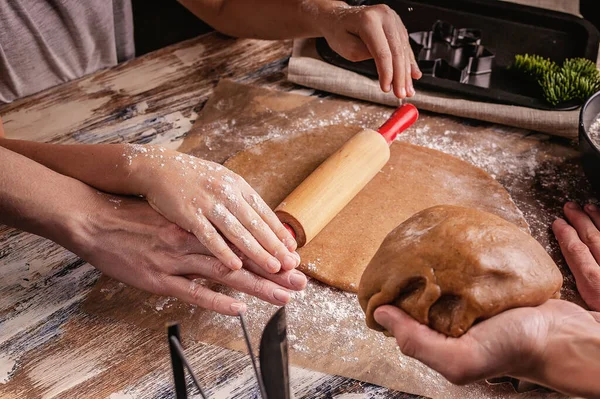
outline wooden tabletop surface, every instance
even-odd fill
[[[117,323],[84,313],[80,306],[100,276],[99,272],[76,256],[48,240],[0,225],[0,398],[95,397],[101,398],[174,397],[165,336],[151,331],[137,330],[124,323]],[[286,81],[285,68],[291,52],[291,41],[276,42],[235,39],[212,33],[146,55],[114,68],[94,74],[4,106],[0,107],[7,137],[55,143],[123,143],[157,144],[177,149],[219,80],[226,78],[236,81],[284,91],[308,91]],[[194,369],[211,384],[205,387],[212,397],[256,397],[257,389],[248,357],[240,353],[196,342],[185,343]],[[340,397],[416,398],[416,396],[395,392],[353,380],[292,367],[292,387],[297,398]],[[454,126],[466,123],[472,135],[502,132],[503,128],[489,124],[480,124],[440,115],[427,114],[430,128],[448,136],[446,122]],[[571,142],[553,142],[558,161],[570,163],[575,157]],[[548,137],[509,129],[507,134],[528,137],[547,146]],[[564,190],[548,187],[557,193],[552,210],[565,199]],[[104,338],[113,335],[123,337],[117,343]],[[125,359],[138,359],[135,369]],[[590,198],[588,191],[577,198]],[[546,219],[536,222],[547,225]],[[478,154],[466,153],[467,158]]]
[[[105,321],[82,312],[79,307],[101,274],[93,267],[51,241],[0,225],[0,398],[96,397],[101,398],[174,397],[165,336],[145,331],[129,331],[131,326]],[[96,73],[1,107],[0,112],[8,138],[57,143],[153,143],[176,149],[189,129],[219,80],[227,78],[240,82],[287,91],[300,88],[286,81],[284,69],[291,53],[291,43],[233,39],[212,33],[146,55],[114,68]],[[243,354],[199,343],[185,342],[185,346],[197,374],[214,384],[204,387],[211,397],[256,397],[258,390],[249,358]],[[292,367],[292,386],[297,397],[345,397],[417,398],[416,396],[395,392],[354,380]],[[122,359],[146,355],[145,370],[123,370]],[[102,335],[127,336],[118,347],[108,346]],[[190,386],[191,398],[195,392]]]

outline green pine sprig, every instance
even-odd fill
[[[540,77],[545,73],[556,71],[556,73],[559,69],[559,66],[554,62],[549,59],[546,59],[538,55],[533,55],[525,54],[523,55],[516,55],[514,63],[513,68],[527,75],[536,79]]]
[[[572,71],[582,76],[596,78],[600,77],[600,72],[592,61],[584,58],[572,58],[564,60],[562,68],[566,70]]]
[[[523,54],[515,56],[515,60],[510,69],[521,73],[533,80],[539,85],[543,96],[546,101],[552,105],[556,105],[566,102],[576,100],[580,103],[582,103],[593,94],[600,90],[600,72],[592,61],[584,58],[570,58],[565,60],[561,66],[549,59],[536,55]]]

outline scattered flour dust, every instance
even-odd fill
[[[561,207],[566,201],[582,196],[587,187],[581,180],[573,177],[583,175],[578,161],[559,155],[552,155],[525,140],[521,131],[485,131],[472,134],[466,127],[460,131],[447,129],[442,135],[431,132],[429,125],[423,127],[412,128],[398,137],[398,140],[437,150],[456,157],[484,170],[506,188],[529,224],[533,235],[538,239],[545,234],[552,221],[560,215]],[[532,207],[531,203],[535,203],[536,207]]]
[[[268,140],[291,134],[334,125],[352,125],[367,128],[371,128],[380,124],[389,116],[389,111],[359,112],[363,109],[358,104],[353,104],[348,107],[344,106],[336,113],[329,114],[325,117],[317,117],[314,110],[309,110],[304,117],[290,119],[286,113],[273,110],[267,110],[267,117],[264,124],[252,124],[240,129],[235,119],[219,119],[203,126],[203,138],[206,148],[210,151],[219,151],[232,146],[238,147],[241,142],[243,148],[249,148]],[[273,120],[281,121],[283,119],[289,122],[284,129],[276,123],[271,122],[269,117],[273,117]],[[229,106],[226,101],[223,100],[222,111]],[[254,148],[249,151],[257,151],[260,149]]]
[[[588,132],[591,139],[594,144],[599,148],[600,148],[600,114],[598,114],[590,127]]]
[[[0,384],[6,384],[10,379],[12,374],[15,370],[16,366],[16,361],[4,354],[0,354]]]
[[[170,302],[176,301],[178,299],[171,297],[161,297],[156,301],[155,306],[156,311],[161,311],[166,308],[170,306]]]
[[[307,265],[308,270],[312,272],[316,272],[321,261],[321,259],[320,258],[316,258],[314,262],[308,262]]]
[[[109,197],[111,198],[108,198],[108,201],[113,204],[113,208],[116,209],[118,209],[121,205],[122,201],[123,200],[119,199],[113,197]]]
[[[521,130],[490,128],[475,135],[468,131],[468,126],[458,126],[454,123],[440,135],[427,125],[413,126],[399,136],[399,140],[441,151],[470,163],[484,170],[497,180],[508,190],[529,223],[533,235],[542,242],[547,241],[548,228],[554,219],[560,215],[561,206],[566,200],[579,197],[582,182],[572,177],[580,174],[578,162],[571,162],[568,156],[552,155],[539,150],[540,146],[528,145]],[[345,362],[352,363],[360,360],[357,356],[361,345],[368,345],[370,353],[380,353],[396,367],[409,370],[434,393],[443,387],[452,388],[446,380],[437,373],[416,360],[403,356],[392,341],[380,333],[367,329],[356,295],[344,292],[310,279],[304,292],[293,293],[293,300],[286,306],[289,344],[294,351],[312,356],[334,356]],[[242,137],[235,134],[235,121],[216,121],[207,126],[206,144],[208,148],[217,150],[230,143],[222,137],[237,136],[230,139],[243,140],[246,148],[278,136],[334,125],[353,125],[365,128],[377,126],[387,119],[391,112],[383,111],[360,113],[359,105],[353,105],[325,118],[316,118],[314,113],[307,112],[306,117],[293,120],[285,131],[268,123],[259,127],[247,126]],[[277,308],[249,295],[225,289],[223,293],[248,304],[247,322],[253,336],[260,336],[262,329]],[[242,336],[238,318],[213,314],[213,323]],[[474,397],[486,397],[489,393],[483,388],[473,390]],[[552,197],[554,202],[547,202],[548,198],[537,198],[540,191]],[[314,272],[318,267],[318,260],[307,267]],[[326,348],[320,341],[331,343]],[[156,310],[161,310],[163,305],[157,304]],[[535,186],[539,188],[536,192],[530,188]],[[506,144],[514,142],[514,146]]]
[[[309,278],[306,290],[292,294],[292,299],[286,306],[287,330],[288,343],[291,350],[300,355],[324,359],[336,358],[350,365],[359,363],[365,352],[381,354],[396,370],[405,368],[411,370],[411,376],[417,374],[420,381],[425,381],[433,386],[441,386],[448,384],[442,376],[415,360],[402,355],[392,338],[387,338],[379,332],[371,330],[366,326],[364,314],[358,302],[356,295],[333,288]],[[249,307],[246,313],[247,325],[251,336],[259,337],[265,325],[278,308],[249,295],[227,290],[226,294],[246,303]],[[242,338],[242,332],[238,318],[214,314],[212,323],[230,331],[237,331],[237,337]]]
[[[505,150],[506,142],[495,134],[487,134],[484,138],[476,139],[476,143],[470,140],[460,140],[470,134],[463,131],[459,132],[455,130],[445,130],[443,135],[433,133],[427,124],[423,127],[409,130],[404,134],[398,136],[398,140],[440,151],[468,162],[488,172],[493,178],[497,178],[499,174],[503,173],[528,177],[534,176],[538,167],[537,150],[533,150],[516,159],[513,152]]]
[[[359,305],[355,294],[347,293],[325,285],[311,278],[304,291],[292,293],[292,300],[286,307],[286,315],[288,322],[288,342],[297,349],[305,349],[311,346],[311,341],[322,336],[330,336],[333,332],[341,342],[372,339],[374,335],[377,341],[383,342],[384,338],[381,334],[371,334],[367,329],[364,320],[364,315]],[[248,328],[254,332],[260,331],[277,308],[247,294],[236,292],[228,292],[227,294],[248,304],[248,310],[247,314]],[[237,318],[214,314],[216,324],[227,326],[233,330],[237,330],[240,337],[242,332]],[[308,321],[311,326],[311,336],[296,330],[302,326],[306,326]],[[354,357],[352,349],[345,354],[349,357]],[[340,328],[343,324],[348,328]]]
[[[446,122],[442,121],[434,130],[428,124],[421,124],[412,127],[398,137],[398,140],[437,150],[458,158],[484,170],[506,188],[514,202],[528,224],[531,235],[541,244],[563,270],[568,270],[550,227],[556,218],[564,218],[562,207],[568,201],[574,201],[582,205],[586,203],[598,203],[598,199],[593,197],[590,185],[584,175],[578,153],[574,143],[570,146],[557,145],[555,141],[544,136],[528,137],[528,132],[518,129],[495,126],[473,132],[468,125],[458,125],[454,122],[444,130]],[[572,298],[575,285],[573,275],[564,272],[563,291],[564,299]],[[600,130],[600,120],[596,129]]]

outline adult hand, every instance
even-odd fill
[[[329,21],[322,24],[323,35],[332,49],[345,58],[355,62],[373,58],[376,64],[380,85],[383,91],[388,92],[393,89],[394,94],[399,98],[411,97],[416,93],[411,79],[418,79],[422,76],[410,45],[408,33],[399,15],[386,5],[360,6],[351,7],[342,3],[333,8],[329,15]]]
[[[194,234],[203,245],[229,268],[236,270],[242,267],[242,261],[227,244],[225,239],[265,270],[275,273],[281,269],[288,270],[297,267],[301,259],[295,251],[296,241],[255,191],[240,177],[220,165],[160,147],[141,145],[60,145],[1,139],[0,145],[25,156],[65,176],[71,177],[104,192],[122,195],[144,196],[153,208],[169,220],[185,230]]]
[[[276,40],[309,37],[324,37],[334,51],[351,61],[359,61],[374,58],[376,64],[382,90],[388,92],[393,88],[395,95],[401,99],[415,94],[411,79],[419,79],[421,75],[410,46],[408,34],[398,14],[385,5],[359,6],[352,6],[343,1],[327,0],[289,0],[283,1],[261,0],[249,2],[244,0],[178,0],[196,15],[219,31],[232,36]]]
[[[389,305],[378,308],[374,314],[376,321],[394,335],[402,352],[421,361],[440,373],[453,383],[463,384],[487,378],[507,375],[537,383],[570,394],[588,397],[600,397],[600,383],[595,377],[600,371],[600,315],[600,305],[600,212],[595,205],[586,205],[583,211],[576,203],[567,203],[564,209],[567,220],[559,219],[554,222],[552,227],[567,262],[574,274],[579,292],[589,308],[597,311],[588,311],[572,303],[561,300],[550,300],[538,307],[512,309],[475,325],[459,338],[447,337],[419,323],[399,309]]]
[[[595,373],[600,372],[600,361],[597,356],[600,352],[600,313],[589,312],[573,303],[561,300],[550,300],[535,308],[518,308],[506,311],[475,325],[459,338],[451,338],[432,330],[416,321],[398,308],[388,305],[378,308],[374,314],[376,321],[394,335],[401,351],[406,355],[417,359],[440,373],[452,383],[463,384],[487,378],[507,375],[527,380],[566,392],[598,397],[600,390]]]
[[[112,196],[98,192],[86,205],[81,221],[70,235],[72,241],[65,246],[107,275],[130,285],[155,294],[176,297],[186,302],[227,315],[234,315],[245,310],[245,304],[223,294],[215,292],[206,286],[194,280],[200,278],[212,283],[218,283],[255,296],[278,306],[285,305],[290,299],[290,291],[300,291],[306,286],[306,277],[297,270],[268,273],[251,261],[246,260],[242,269],[234,271],[224,265],[216,258],[209,256],[211,252],[200,243],[197,238],[166,219],[154,210],[142,199]]]
[[[583,210],[579,205],[573,202],[567,202],[564,207],[564,212],[568,222],[562,219],[558,219],[553,223],[552,228],[565,259],[576,280],[577,289],[589,308],[600,312],[600,210],[596,205],[590,204],[586,205]]]
[[[299,265],[301,257],[295,252],[296,242],[273,212],[262,199],[242,178],[221,165],[160,147],[132,145],[125,155],[131,160],[132,180],[154,209],[170,221],[196,236],[200,243],[230,269],[235,270],[242,268],[242,262],[226,242],[225,238],[251,260],[269,273],[276,273],[280,270],[291,270]]]

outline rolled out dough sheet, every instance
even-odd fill
[[[388,233],[398,225],[418,211],[435,205],[448,204],[475,208],[495,214],[528,231],[527,223],[505,189],[484,171],[459,159],[438,151],[402,142],[394,142],[391,147],[391,158],[383,169],[315,238],[299,251],[302,259],[301,270],[312,277],[332,286],[351,292],[356,292],[363,271]],[[225,162],[225,166],[242,176],[265,200],[273,209],[321,163],[361,129],[357,127],[336,125],[283,136],[266,141],[237,153]]]

